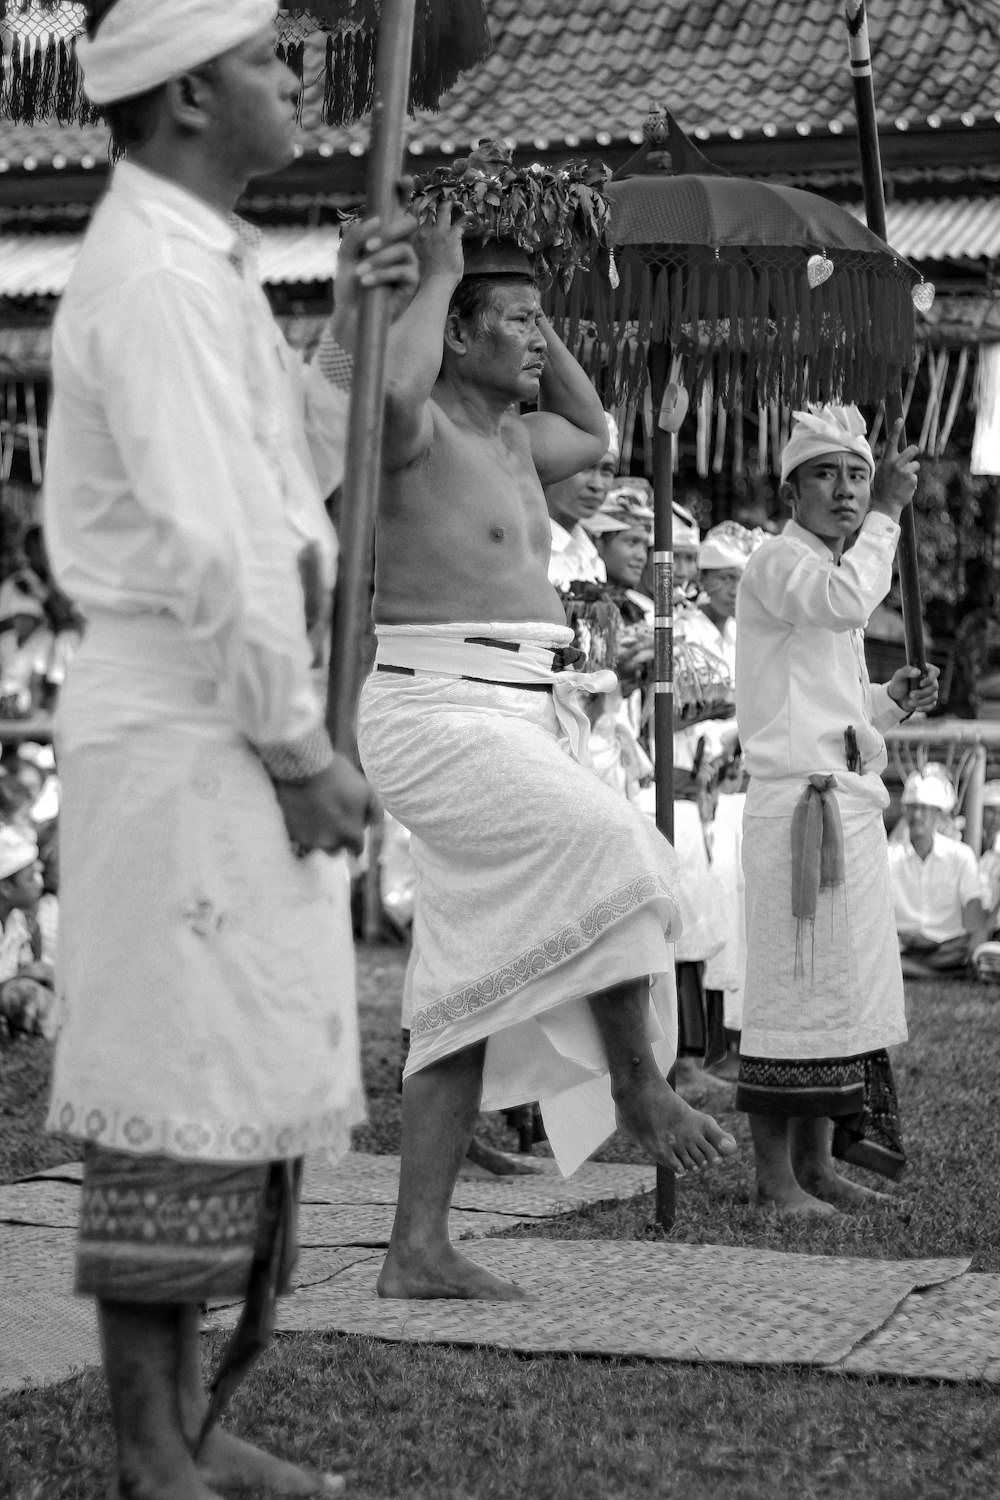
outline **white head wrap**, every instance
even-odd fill
[[[737,569],[741,571],[745,568],[751,554],[763,539],[764,533],[758,529],[753,531],[733,521],[724,521],[707,532],[699,550],[698,561],[700,570],[723,569]]]
[[[96,106],[142,94],[248,40],[275,18],[277,6],[270,0],[117,0],[101,21],[92,40],[82,36],[76,43],[76,54],[84,76],[85,93]]]
[[[694,516],[685,508],[674,502],[672,506],[673,520],[672,531],[673,551],[698,551],[700,544],[700,530]]]
[[[875,473],[875,459],[867,439],[867,428],[863,417],[855,405],[847,406],[825,405],[793,413],[793,423],[790,437],[781,454],[780,478],[783,483],[795,469],[807,461],[832,452],[850,452],[863,459],[869,467],[871,479]]]
[[[926,773],[915,772],[909,776],[905,784],[901,799],[902,806],[921,805],[937,809],[948,814],[954,809],[956,799],[954,789],[947,777],[932,772],[928,769]]]
[[[33,864],[38,860],[38,843],[11,824],[0,825],[0,880],[6,879]]]
[[[628,530],[638,526],[649,533],[654,511],[645,503],[644,491],[626,484],[615,487],[609,492],[598,511],[580,523],[590,534],[599,535],[610,532]]]

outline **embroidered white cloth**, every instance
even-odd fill
[[[98,27],[95,38],[80,37],[76,45],[76,54],[83,72],[86,92],[93,103],[103,104],[148,91],[180,73],[204,63],[251,38],[275,18],[277,8],[272,0],[169,0],[117,0]]]
[[[320,462],[341,444],[346,398],[317,375],[312,384],[283,340],[229,225],[214,210],[173,184],[125,162],[94,218],[57,315],[44,519],[55,574],[87,616],[87,631],[62,689],[57,730],[62,783],[59,987],[67,1018],[57,1048],[49,1127],[120,1149],[217,1160],[261,1160],[324,1148],[340,1152],[363,1113],[353,1003],[353,965],[346,870],[319,857],[295,861],[270,781],[249,744],[294,740],[322,723],[322,705],[312,682],[297,555],[305,544],[333,563],[332,537],[321,503]],[[329,429],[318,447],[306,443],[308,410]]]
[[[671,1063],[677,1030],[671,942],[678,934],[677,863],[672,850],[648,819],[566,752],[551,693],[416,670],[413,676],[374,671],[362,691],[357,736],[363,765],[383,806],[412,832],[410,846],[417,874],[413,948],[406,984],[411,1020],[410,1073],[486,1037],[483,1108],[491,1110],[539,1099],[556,1160],[566,1176],[591,1154],[616,1126],[603,1052],[585,997],[626,979],[658,974],[648,1019],[664,1069]],[[461,623],[437,628],[456,647],[469,635],[552,648],[568,642],[569,630],[551,625]],[[484,676],[481,652],[495,663],[492,678],[507,676],[503,649],[470,647],[469,676]],[[400,627],[389,637],[382,627],[379,648],[386,662],[405,649]]]
[[[923,860],[909,841],[890,844],[888,852],[896,927],[901,940],[921,937],[933,942],[942,943],[964,934],[963,908],[969,901],[979,900],[989,909],[989,892],[981,875],[979,862],[971,847],[939,832],[934,835],[931,851]]]
[[[751,556],[740,584],[736,609],[736,714],[747,768],[752,778],[798,778],[793,795],[801,795],[802,784],[810,774],[840,773],[846,768],[844,732],[853,725],[865,771],[881,772],[888,762],[881,730],[898,724],[904,716],[883,685],[871,685],[864,657],[863,628],[873,608],[889,590],[898,526],[886,516],[868,514],[855,542],[838,563],[822,540],[790,520],[779,537],[768,538]]]
[[[270,780],[232,721],[203,650],[189,646],[180,625],[164,616],[131,617],[93,616],[63,692],[57,726],[63,801],[60,823],[60,936],[56,978],[65,1018],[56,1053],[48,1127],[125,1151],[211,1160],[268,1160],[322,1149],[338,1155],[349,1148],[349,1130],[365,1117],[358,1053],[348,872],[343,857],[295,859]]]
[[[322,722],[322,708],[310,678],[311,649],[304,635],[296,554],[313,542],[328,586],[335,575],[335,540],[321,501],[341,477],[348,399],[289,348],[275,322],[262,289],[225,218],[171,182],[124,161],[115,167],[110,190],[96,212],[54,322],[54,405],[48,439],[44,508],[47,543],[56,579],[87,616],[95,609],[127,614],[161,611],[183,622],[187,637],[204,645],[240,729],[255,744],[296,739]]]
[[[744,817],[742,854],[745,877],[747,957],[741,1052],[748,1056],[783,1058],[824,1058],[857,1055],[907,1040],[902,976],[894,921],[882,811],[889,797],[879,777],[851,777],[846,774],[838,777],[836,796],[844,829],[845,884],[820,889],[815,920],[801,923],[791,913],[791,812],[777,816],[759,815],[759,804],[771,801],[751,780]]]

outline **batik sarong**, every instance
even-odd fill
[[[775,1059],[741,1055],[735,1107],[748,1113],[785,1118],[828,1118],[834,1120],[833,1155],[896,1181],[906,1167],[895,1085],[888,1053],[882,1049],[855,1057],[811,1059]]]
[[[296,1223],[302,1159],[283,1163],[226,1164],[179,1161],[160,1156],[138,1156],[88,1145],[85,1149],[76,1266],[76,1292],[109,1300],[139,1303],[197,1303],[220,1297],[243,1297],[254,1260],[266,1259],[278,1237],[281,1253],[277,1290],[285,1290],[297,1256]],[[287,1175],[289,1191],[283,1191],[277,1178]]]
[[[656,977],[648,1023],[651,1038],[663,1046],[662,1067],[672,1063],[676,1022],[671,941],[679,932],[676,859],[652,822],[581,763],[586,743],[573,735],[582,716],[550,664],[572,633],[556,625],[475,624],[380,631],[377,664],[362,693],[357,735],[363,767],[384,807],[410,831],[417,880],[412,953],[406,981],[411,1037],[407,1076],[483,1039],[487,1039],[482,1108],[497,1110],[538,1099],[557,1162],[568,1175],[616,1127],[605,1059],[586,997],[626,981]],[[494,637],[507,647],[481,644]],[[517,661],[526,645],[527,667]]]

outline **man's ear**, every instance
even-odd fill
[[[467,353],[469,341],[468,330],[456,312],[450,312],[446,319],[444,334],[444,346],[460,357]]]
[[[790,480],[786,480],[780,483],[778,491],[779,499],[794,512],[795,504],[798,498],[798,492],[796,487]]]
[[[165,109],[176,127],[187,133],[200,133],[204,131],[211,117],[213,99],[211,81],[203,71],[189,71],[169,80],[165,85]]]

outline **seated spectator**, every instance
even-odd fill
[[[573,582],[605,582],[606,574],[595,544],[581,523],[596,513],[614,483],[620,451],[620,443],[615,417],[606,413],[610,447],[598,465],[545,487],[545,498],[550,517],[551,543],[549,578],[557,589],[564,590]]]
[[[0,587],[0,718],[25,719],[42,706],[54,639],[48,624],[44,604],[37,594],[25,586],[23,575],[17,574],[6,579]]]
[[[37,911],[44,890],[37,843],[18,828],[0,824],[0,1033],[38,1034],[50,1039],[55,1037],[57,1026],[53,968],[43,955]]]
[[[947,972],[964,970],[969,963],[972,950],[988,936],[987,901],[976,855],[971,848],[941,831],[955,806],[954,788],[940,775],[928,771],[911,774],[904,787],[902,805],[910,840],[889,843],[889,864],[896,922],[904,977],[929,978]]]

